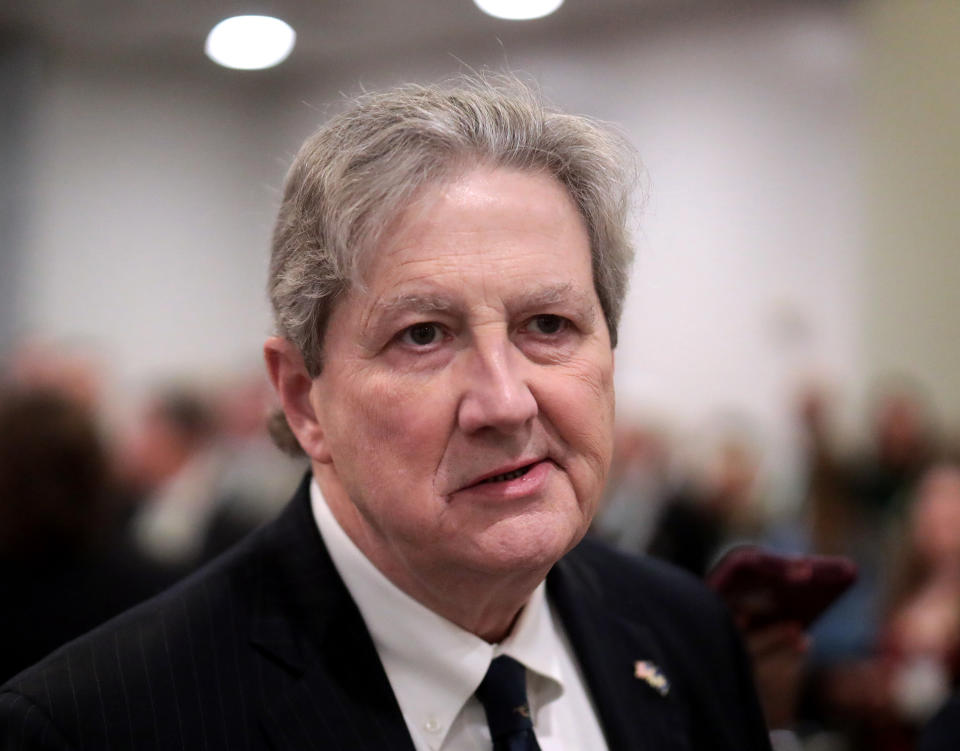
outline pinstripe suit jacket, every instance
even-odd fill
[[[209,566],[168,591],[75,640],[7,683],[0,691],[0,749],[306,749],[355,751],[414,750],[405,724],[365,625],[323,546],[309,507],[306,481],[281,516]],[[623,557],[586,542],[558,563],[548,579],[548,589],[580,662],[611,750],[680,751],[770,749],[740,644],[719,603],[686,576],[654,562]],[[636,660],[649,660],[671,681],[666,695],[634,675]]]

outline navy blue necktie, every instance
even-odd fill
[[[493,751],[541,751],[534,733],[526,690],[526,671],[524,666],[512,658],[504,655],[494,659],[476,692],[476,696],[484,708],[493,741]]]

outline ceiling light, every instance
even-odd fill
[[[269,68],[278,64],[287,58],[294,47],[296,35],[293,29],[282,20],[267,16],[248,15],[228,18],[215,25],[208,35],[205,44],[205,54],[219,65],[231,68],[249,70]]]
[[[511,20],[524,20],[538,18],[551,14],[562,5],[563,0],[474,0],[475,4],[484,12],[494,17]]]

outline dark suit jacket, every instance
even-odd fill
[[[170,586],[184,575],[185,571],[153,563],[130,546],[118,544],[92,552],[65,553],[54,558],[0,556],[0,684],[39,660],[61,645]]]
[[[325,550],[310,511],[307,482],[279,518],[182,583],[70,643],[6,684],[0,692],[0,749],[310,749],[354,751],[413,750],[400,710],[360,615]],[[693,579],[653,561],[623,557],[593,543],[584,543],[555,566],[547,585],[581,665],[611,750],[689,751],[747,751],[770,748],[741,645],[720,604]],[[666,697],[634,675],[636,660],[653,662],[671,682]]]

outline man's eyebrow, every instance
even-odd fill
[[[457,308],[456,304],[448,298],[436,295],[411,293],[398,295],[378,304],[372,313],[372,317],[378,320],[388,319],[402,312],[431,313],[441,312],[446,313]]]
[[[585,290],[570,282],[560,282],[558,283],[544,286],[528,294],[524,295],[519,306],[524,311],[529,311],[561,304],[573,306],[580,315],[593,317],[596,307],[592,291]]]
[[[561,282],[541,287],[525,295],[522,299],[524,307],[534,307],[554,305],[563,302],[573,302],[577,304],[585,303],[589,300],[587,295],[583,293],[570,282]]]

